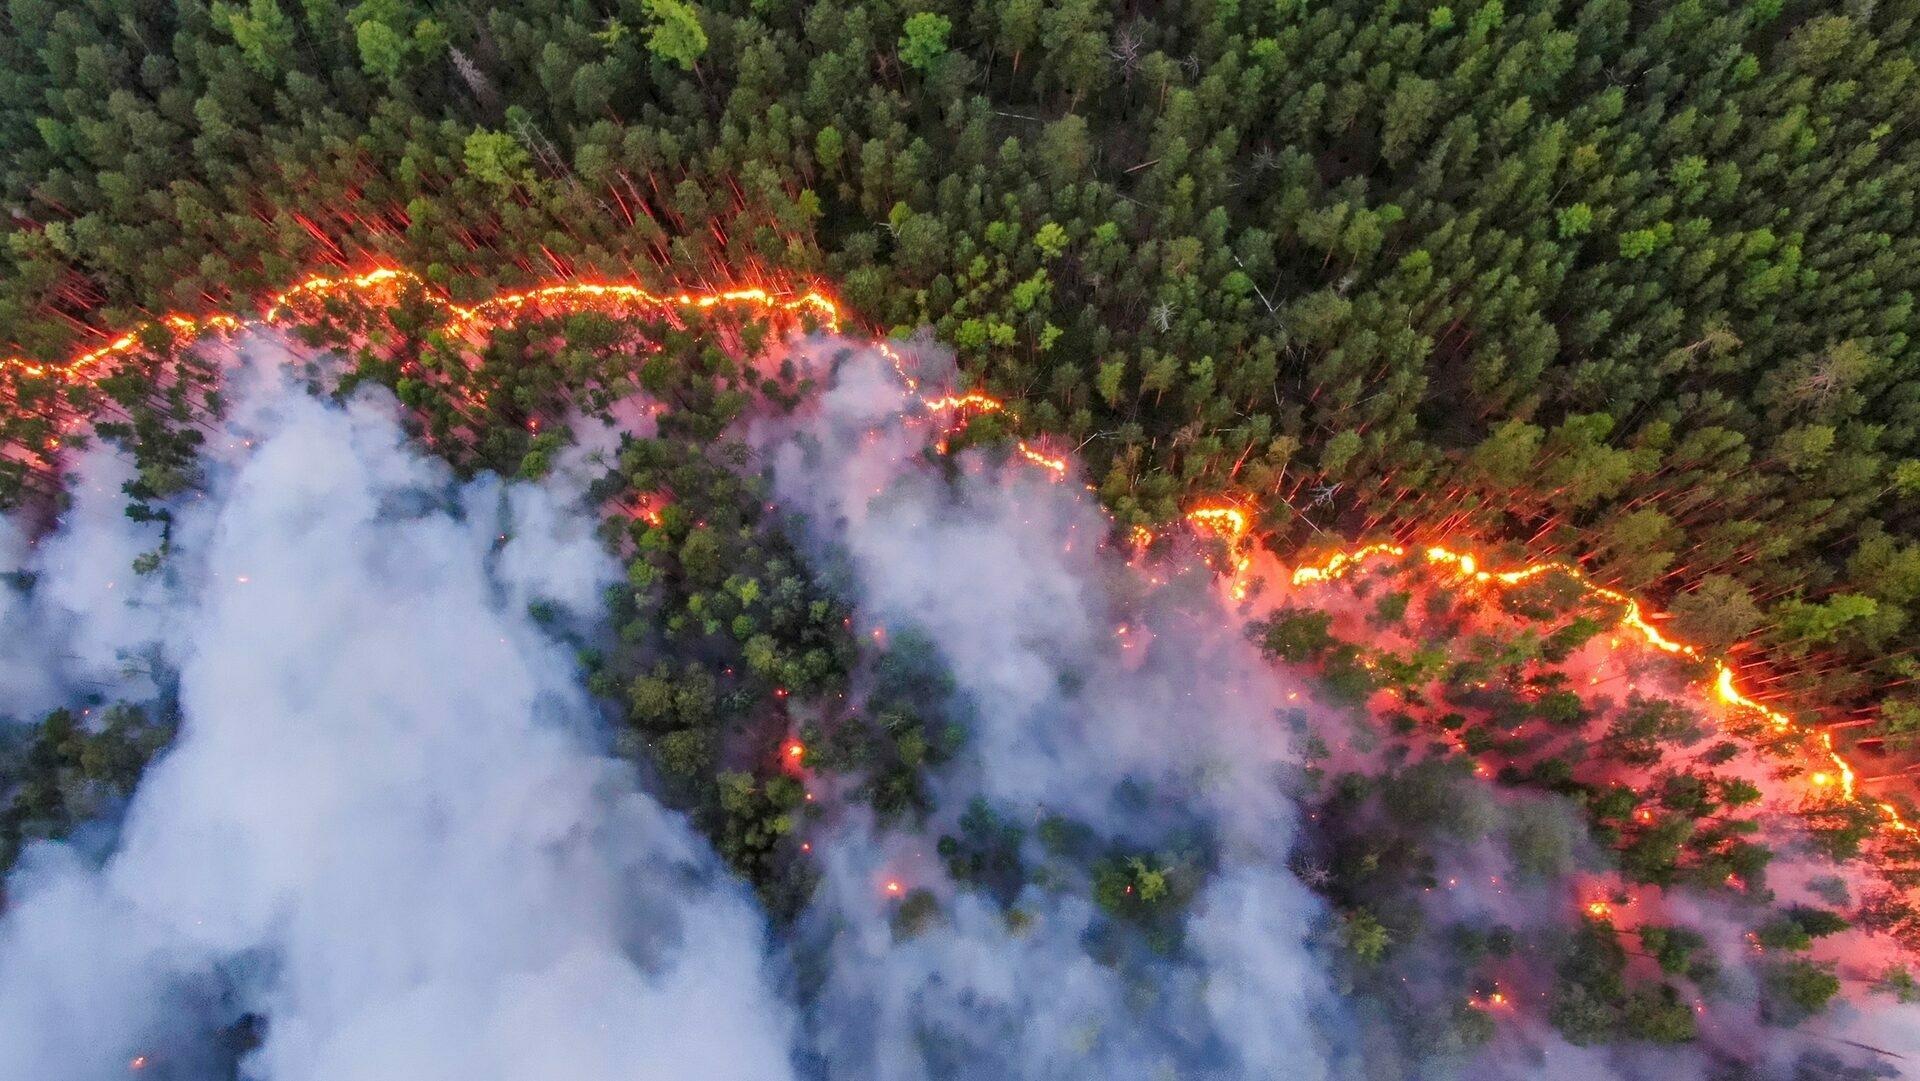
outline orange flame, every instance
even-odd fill
[[[1026,442],[1022,441],[1016,444],[1016,452],[1027,461],[1053,473],[1056,479],[1063,478],[1066,474],[1069,464],[1065,458],[1048,456],[1036,450]]]
[[[274,326],[293,320],[297,303],[337,296],[397,299],[407,288],[420,288],[425,300],[447,312],[449,329],[459,334],[512,322],[530,309],[567,312],[628,310],[701,310],[735,307],[775,314],[813,315],[828,329],[839,329],[843,318],[839,304],[822,290],[778,291],[756,286],[705,292],[656,292],[631,282],[563,282],[502,294],[468,307],[428,288],[420,277],[403,269],[380,267],[359,273],[339,276],[315,275],[268,298],[258,319],[243,319],[224,313],[194,315],[169,312],[115,338],[103,346],[76,354],[63,364],[49,365],[20,356],[0,357],[0,373],[39,378],[49,376],[71,384],[89,383],[104,376],[103,366],[110,359],[136,351],[146,329],[162,326],[182,337],[231,334],[255,326]],[[960,415],[1010,411],[1000,399],[978,390],[921,399],[926,410]],[[1069,461],[1021,440],[1014,448],[1019,457],[1061,479],[1068,473]],[[882,340],[876,347],[889,361],[909,391],[917,391],[919,383],[907,370],[905,360],[893,345]],[[639,516],[658,525],[657,507],[646,507]],[[1245,530],[1243,514],[1236,534]]]
[[[503,294],[469,307],[427,289],[422,279],[406,270],[383,267],[348,276],[313,276],[270,298],[258,319],[245,320],[223,312],[198,315],[168,313],[55,366],[20,357],[0,357],[0,372],[33,377],[52,376],[75,385],[97,379],[106,360],[135,351],[146,328],[163,326],[177,335],[230,334],[254,325],[274,325],[288,320],[295,301],[339,295],[377,295],[420,286],[425,300],[446,309],[454,329],[467,330],[510,322],[530,307],[575,311],[619,309],[702,310],[735,306],[769,313],[812,314],[828,329],[839,329],[843,315],[837,302],[817,288],[795,293],[754,286],[706,292],[656,293],[636,283],[566,282]],[[1659,651],[1712,664],[1714,693],[1724,704],[1762,717],[1782,733],[1805,731],[1784,714],[1759,703],[1738,688],[1731,668],[1692,645],[1669,638],[1652,625],[1637,600],[1596,583],[1571,564],[1550,560],[1499,573],[1481,570],[1477,557],[1434,545],[1419,553],[1430,564],[1450,566],[1473,581],[1512,586],[1553,571],[1568,574],[1589,594],[1625,606],[1619,624]],[[1226,539],[1234,549],[1230,591],[1235,599],[1245,598],[1250,558],[1242,546],[1252,524],[1246,510],[1230,504],[1207,504],[1191,509],[1185,517],[1193,527]],[[1329,582],[1380,556],[1404,558],[1407,549],[1383,542],[1332,554],[1321,564],[1296,568],[1291,576],[1295,585]],[[1833,747],[1831,733],[1814,733],[1833,768],[1812,775],[1815,787],[1837,787],[1846,800],[1857,800],[1855,770]],[[980,391],[922,400],[930,411],[1008,412],[1003,402]],[[1068,463],[1020,442],[1015,447],[1021,458],[1061,477]],[[910,391],[919,387],[896,348],[882,341],[876,347],[890,361]],[[1890,827],[1903,833],[1915,830],[1890,802],[1874,803]],[[1151,534],[1136,528],[1134,541],[1151,540]],[[642,512],[652,522],[658,512]]]
[[[449,313],[452,328],[462,331],[509,322],[531,306],[576,311],[628,308],[698,310],[733,307],[791,314],[813,313],[826,327],[837,329],[842,317],[839,305],[823,291],[779,292],[756,286],[709,292],[655,293],[636,283],[568,282],[503,294],[469,307],[430,291],[424,298]],[[286,322],[296,301],[339,295],[396,295],[409,286],[425,287],[423,280],[405,269],[378,268],[362,273],[337,277],[313,276],[269,298],[258,319],[241,319],[225,313],[194,315],[170,312],[119,336],[103,346],[77,354],[61,365],[49,365],[18,356],[0,358],[0,370],[33,377],[54,376],[72,384],[96,379],[94,369],[111,358],[133,352],[147,328],[163,326],[181,336],[233,333],[251,327]]]
[[[1499,1011],[1511,1008],[1511,1002],[1507,995],[1503,992],[1496,990],[1483,997],[1471,995],[1468,999],[1468,1006],[1473,1009],[1485,1011]]]
[[[1186,520],[1202,530],[1216,534],[1232,543],[1241,540],[1250,529],[1250,519],[1244,510],[1236,506],[1224,504],[1208,504],[1189,510],[1186,515]]]
[[[666,497],[658,493],[644,493],[632,510],[632,514],[655,528],[664,524],[663,509],[667,503]]]
[[[922,399],[922,404],[931,411],[943,411],[950,410],[958,412],[971,411],[983,413],[1000,411],[1004,409],[1004,404],[999,400],[979,391],[973,391],[962,394]]]
[[[1251,556],[1248,545],[1244,543],[1251,529],[1251,518],[1243,508],[1227,503],[1209,503],[1190,509],[1185,516],[1186,521],[1197,530],[1217,536],[1225,540],[1230,550],[1232,563],[1228,578],[1228,593],[1234,601],[1244,600],[1248,593]]]
[[[1782,734],[1801,734],[1815,737],[1833,770],[1814,773],[1812,780],[1817,788],[1837,787],[1846,801],[1858,801],[1855,770],[1834,748],[1831,733],[1815,732],[1795,723],[1790,717],[1753,699],[1738,688],[1733,670],[1721,659],[1709,656],[1699,647],[1672,639],[1655,627],[1639,602],[1617,590],[1595,583],[1579,568],[1563,561],[1542,561],[1499,573],[1482,570],[1476,556],[1432,545],[1417,553],[1430,565],[1449,566],[1476,583],[1513,586],[1549,573],[1562,573],[1574,581],[1589,598],[1597,598],[1624,606],[1617,628],[1634,633],[1648,646],[1666,653],[1709,664],[1713,671],[1711,684],[1715,697],[1726,706],[1762,718]],[[1350,551],[1334,552],[1319,564],[1296,567],[1291,578],[1296,586],[1329,582],[1350,573],[1365,562],[1379,557],[1406,558],[1409,550],[1393,543],[1377,543]],[[1873,802],[1889,829],[1906,834],[1916,830],[1890,802]]]

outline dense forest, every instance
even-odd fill
[[[479,334],[453,331],[448,307],[540,282],[636,280],[658,288],[824,290],[854,330],[943,346],[1002,408],[945,433],[940,450],[1034,438],[1076,453],[1116,528],[1159,536],[1200,498],[1246,508],[1253,539],[1286,561],[1361,539],[1465,539],[1482,551],[1567,559],[1674,614],[1669,630],[1744,669],[1743,684],[1897,771],[1919,736],[1920,364],[1913,296],[1920,283],[1920,2],[1388,3],[1210,0],[1164,4],[613,0],[471,6],[407,0],[11,1],[0,12],[0,335],[19,358],[0,369],[0,508],[56,508],[76,413],[136,463],[128,514],[166,527],[224,402],[214,350],[156,320],[169,312],[247,312],[306,276],[389,265],[419,276],[379,298],[292,297],[272,313],[304,345],[344,356],[328,390],[389,387],[422,441],[463,475],[546,476],[578,420],[638,396],[656,405],[653,432],[624,439],[590,493],[626,578],[607,594],[608,640],[567,637],[628,754],[784,922],[806,907],[817,873],[800,846],[816,779],[884,822],[918,829],[970,726],[935,645],[907,631],[873,646],[832,576],[810,566],[735,424],[756,404],[790,409],[814,389],[801,371],[758,371],[747,358],[815,318],[539,310]],[[1888,853],[1869,805],[1816,794],[1783,825],[1753,807],[1775,783],[1810,784],[1803,741],[1717,729],[1684,697],[1599,685],[1593,654],[1621,613],[1552,579],[1524,596],[1477,598],[1408,564],[1278,610],[1254,629],[1269,660],[1313,684],[1319,704],[1382,722],[1346,746],[1291,717],[1310,750],[1292,793],[1311,813],[1294,869],[1337,917],[1338,980],[1410,1059],[1474,1054],[1519,989],[1569,1043],[1694,1041],[1703,1009],[1751,981],[1766,1023],[1797,1025],[1853,982],[1902,1003],[1920,996],[1902,964],[1848,973],[1812,952],[1819,940],[1870,932],[1915,946],[1910,841],[1864,893],[1840,880]],[[1184,823],[1151,845],[1059,815],[1023,825],[982,801],[937,845],[945,875],[1024,921],[1016,896],[1086,894],[1114,958],[1181,959],[1184,910],[1218,868],[1214,839]],[[0,867],[33,838],[68,836],[124,798],[179,723],[166,694],[150,704],[92,701],[7,731],[0,762]],[[1430,918],[1439,859],[1484,844],[1529,883],[1597,882],[1587,918],[1546,929]],[[1753,971],[1728,980],[1687,914],[1627,915],[1631,897],[1704,892],[1748,922]],[[145,321],[117,369],[96,383],[63,379],[60,364]],[[892,913],[901,942],[946,918],[933,892],[909,890]],[[1821,864],[1812,886],[1777,897],[1766,875],[1776,858]],[[1658,656],[1667,689],[1702,671]],[[164,574],[172,535],[133,569]]]
[[[1623,637],[1621,599],[1559,572],[1526,578],[1510,590],[1482,591],[1414,555],[1303,577],[1249,633],[1275,668],[1311,687],[1277,719],[1305,751],[1285,783],[1308,817],[1289,866],[1336,914],[1322,944],[1375,1049],[1375,1065],[1466,1062],[1493,1046],[1504,1017],[1535,1017],[1572,1044],[1692,1045],[1708,1018],[1749,1008],[1783,1029],[1821,1014],[1847,983],[1868,1000],[1914,1002],[1920,995],[1904,962],[1839,962],[1821,944],[1871,933],[1913,950],[1920,924],[1911,896],[1916,840],[1878,830],[1881,814],[1834,787],[1814,733],[1720,710],[1685,686],[1702,683],[1703,664]],[[277,316],[318,356],[306,375],[340,397],[377,382],[403,402],[416,435],[462,475],[547,476],[583,424],[646,401],[651,434],[626,433],[587,494],[600,511],[600,540],[625,566],[605,600],[610,634],[586,636],[542,603],[531,614],[572,646],[616,733],[615,746],[694,822],[781,924],[799,919],[820,884],[807,837],[854,806],[901,830],[943,828],[935,849],[951,882],[990,900],[1010,929],[1026,925],[1037,896],[1087,897],[1097,906],[1103,963],[1132,974],[1192,956],[1184,931],[1197,898],[1222,870],[1217,838],[1172,795],[1129,780],[1115,798],[1146,803],[1176,823],[1150,839],[1056,812],[1037,820],[978,798],[954,819],[930,798],[979,723],[934,644],[909,627],[866,636],[831,572],[801,554],[736,423],[752,409],[791,410],[817,390],[790,361],[771,373],[741,359],[811,320],[661,312],[530,312],[483,333],[455,329],[448,309],[409,284],[393,295],[293,298]],[[172,512],[205,488],[196,450],[221,397],[209,381],[228,345],[153,330],[101,386],[96,431],[137,465],[128,514],[162,524],[161,546],[134,562],[139,575],[170,575]],[[0,854],[10,864],[25,841],[69,836],[110,813],[173,734],[172,696],[160,694],[158,723],[133,704],[57,712],[9,737]],[[1455,866],[1475,847],[1497,853],[1490,894],[1579,903],[1571,921],[1507,920],[1433,910],[1430,895],[1457,887]],[[950,918],[935,890],[902,888],[890,916],[894,941],[908,944]],[[941,421],[939,459],[1008,442],[1002,412]],[[1693,895],[1725,904],[1755,949],[1730,966],[1712,940],[1726,925],[1689,907]],[[1178,554],[1173,534],[1130,539],[1135,562]],[[220,1034],[243,1054],[268,1023],[249,1014]],[[1206,579],[1232,566],[1203,549]],[[1768,875],[1777,862],[1789,866],[1784,894]]]
[[[398,262],[473,298],[505,283],[575,276],[690,282],[826,281],[872,326],[933,329],[980,383],[1020,404],[1023,423],[1082,445],[1107,502],[1125,520],[1166,520],[1194,492],[1241,494],[1282,552],[1339,533],[1466,530],[1594,560],[1611,582],[1670,596],[1690,634],[1722,644],[1757,633],[1794,674],[1776,687],[1905,737],[1920,721],[1903,630],[1920,590],[1920,557],[1902,501],[1920,489],[1913,370],[1915,11],[1906,3],[1587,4],[1262,3],[934,5],[638,2],[435,7],[411,2],[147,4],[9,4],[0,103],[7,220],[0,321],[26,354],[54,359],[139,312],[247,302],[316,268]],[[8,418],[8,440],[32,447],[46,434],[25,410]]]

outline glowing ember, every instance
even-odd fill
[[[948,395],[936,398],[923,399],[922,403],[929,411],[947,411],[984,413],[1004,410],[1004,404],[997,399],[978,391],[958,395]]]
[[[148,1057],[144,1055],[137,1055],[130,1060],[128,1068],[132,1071],[139,1071],[145,1069],[149,1063]]]
[[[1608,919],[1611,915],[1612,907],[1607,901],[1597,900],[1588,903],[1584,906],[1586,914],[1593,919],[1600,920]]]
[[[1709,664],[1714,672],[1711,683],[1715,697],[1724,705],[1759,717],[1780,732],[1807,735],[1817,740],[1832,769],[1811,775],[1815,787],[1837,787],[1844,800],[1857,800],[1855,769],[1834,749],[1830,732],[1812,733],[1783,713],[1759,703],[1736,687],[1733,670],[1722,660],[1707,655],[1701,648],[1670,638],[1655,626],[1639,602],[1619,591],[1594,583],[1579,567],[1560,561],[1545,561],[1498,573],[1481,570],[1477,557],[1433,545],[1417,553],[1430,565],[1451,567],[1475,583],[1513,586],[1550,573],[1561,573],[1575,582],[1587,596],[1623,606],[1617,629],[1631,632],[1647,645],[1665,653]],[[1380,557],[1405,558],[1409,551],[1398,544],[1380,543],[1349,551],[1334,552],[1319,564],[1296,567],[1291,579],[1296,586],[1329,582],[1348,574],[1367,561]],[[1871,805],[1880,812],[1887,827],[1903,834],[1915,831],[1891,803],[1876,802]],[[1617,649],[1621,640],[1616,636],[1609,643]]]
[[[408,292],[445,311],[451,332],[460,333],[507,324],[530,311],[558,312],[691,311],[734,308],[773,315],[810,316],[827,329],[838,329],[844,319],[840,304],[819,289],[787,290],[754,285],[710,291],[656,292],[631,282],[564,282],[503,294],[471,306],[456,303],[407,270],[383,267],[355,274],[311,277],[268,299],[257,319],[243,319],[224,313],[168,313],[55,365],[20,357],[0,357],[0,375],[55,378],[70,384],[86,384],[110,374],[105,362],[140,349],[143,331],[162,326],[177,336],[230,335],[252,326],[293,322],[297,304],[341,296],[396,300]],[[1448,567],[1474,583],[1510,587],[1550,573],[1566,574],[1589,595],[1623,607],[1617,627],[1657,650],[1710,665],[1713,691],[1720,703],[1764,719],[1781,733],[1803,733],[1818,741],[1830,767],[1810,774],[1813,787],[1836,790],[1848,802],[1858,799],[1855,769],[1834,749],[1830,733],[1812,733],[1738,689],[1732,668],[1695,646],[1667,637],[1637,600],[1591,581],[1578,567],[1559,561],[1541,561],[1508,571],[1487,571],[1473,554],[1431,545],[1414,553],[1430,565]],[[1251,559],[1244,546],[1252,521],[1246,509],[1226,503],[1207,503],[1187,511],[1186,520],[1194,528],[1226,540],[1233,551],[1228,593],[1236,600],[1246,597]],[[1321,564],[1296,567],[1291,578],[1296,586],[1334,581],[1376,557],[1407,558],[1409,550],[1388,542],[1331,553]],[[1012,413],[1003,402],[979,390],[922,399],[927,410],[955,414]],[[1020,441],[1014,446],[1020,458],[1060,478],[1067,473],[1068,462]],[[886,356],[910,393],[919,389],[897,348],[883,341],[875,347]],[[1915,831],[1892,804],[1872,802],[1888,827],[1903,833]],[[1130,537],[1140,547],[1151,542],[1153,533],[1135,526]],[[650,524],[660,524],[657,506],[637,510]]]
[[[660,495],[648,493],[641,496],[639,502],[631,511],[632,516],[647,522],[650,526],[659,527],[664,524],[663,510],[666,505],[666,499]]]
[[[785,757],[791,761],[798,762],[805,756],[805,745],[798,740],[790,740],[785,743],[783,750]]]
[[[1496,990],[1483,997],[1477,996],[1469,996],[1467,1005],[1471,1008],[1484,1011],[1501,1011],[1511,1009],[1513,1005],[1507,995],[1503,992]]]
[[[885,883],[885,890],[888,894],[897,895],[901,893],[903,888],[901,883],[897,880],[890,880]]]
[[[10,371],[33,377],[52,375],[72,384],[96,379],[95,368],[113,357],[134,351],[147,327],[164,326],[178,335],[231,334],[253,325],[273,325],[287,320],[296,301],[346,294],[369,298],[388,296],[396,299],[408,288],[422,288],[426,300],[445,309],[454,330],[462,332],[512,321],[527,307],[575,311],[629,308],[702,310],[730,307],[794,314],[810,312],[829,328],[838,328],[842,316],[837,302],[818,290],[778,292],[757,286],[710,292],[655,293],[635,283],[566,282],[498,296],[468,308],[428,290],[422,280],[409,272],[393,268],[379,268],[360,274],[336,277],[314,276],[270,298],[259,320],[244,320],[222,313],[196,316],[172,312],[55,366],[19,357],[0,358],[0,372]]]
[[[1186,513],[1186,520],[1197,527],[1215,534],[1231,542],[1238,542],[1250,529],[1250,519],[1243,509],[1228,505],[1204,505],[1190,510]]]
[[[1054,474],[1056,479],[1064,477],[1068,468],[1068,463],[1065,458],[1050,457],[1034,449],[1027,443],[1023,441],[1016,445],[1017,452],[1027,461],[1048,470]]]
[[[1189,510],[1185,516],[1186,521],[1197,530],[1217,536],[1225,540],[1230,548],[1232,561],[1228,581],[1228,593],[1234,601],[1244,600],[1248,593],[1251,556],[1244,542],[1251,528],[1251,519],[1244,509],[1228,504],[1206,504]]]

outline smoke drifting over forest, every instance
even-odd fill
[[[27,567],[42,574],[33,602],[69,608],[78,678],[99,678],[101,653],[157,651],[178,670],[181,734],[132,798],[119,844],[101,867],[57,845],[30,852],[9,884],[9,909],[0,927],[0,1077],[50,1080],[122,1076],[133,1065],[175,1078],[222,1077],[215,1031],[253,1012],[267,1021],[244,1075],[275,1078],[776,1078],[785,1076],[793,1022],[767,974],[763,920],[683,822],[636,789],[630,770],[602,754],[571,659],[526,616],[529,596],[587,605],[611,571],[564,484],[507,490],[491,479],[464,485],[405,444],[391,401],[356,400],[338,409],[271,382],[241,405],[235,428],[256,444],[218,451],[209,498],[178,509],[178,552],[159,580],[135,586],[128,562],[157,539],[83,500]],[[80,462],[82,491],[118,487],[110,451]]]
[[[1712,1058],[1692,1048],[1571,1046],[1545,1022],[1543,1004],[1512,997],[1553,986],[1553,972],[1516,972],[1522,981],[1468,1005],[1437,959],[1403,952],[1393,969],[1441,1007],[1498,1012],[1503,1027],[1483,1052],[1431,1045],[1342,991],[1343,920],[1301,883],[1316,867],[1297,844],[1306,741],[1357,723],[1254,649],[1247,621],[1185,540],[1153,557],[1115,547],[1109,522],[1086,488],[994,447],[930,460],[940,423],[919,408],[891,357],[857,343],[829,339],[799,349],[796,362],[828,388],[811,405],[755,430],[781,504],[797,515],[815,556],[880,639],[930,641],[951,677],[944,708],[967,725],[966,745],[935,781],[934,811],[921,829],[890,827],[849,813],[822,840],[824,886],[802,925],[795,950],[824,954],[825,981],[809,1007],[811,1050],[829,1076],[907,1079],[958,1077],[1336,1077],[1663,1078],[1715,1076]],[[1581,866],[1606,868],[1562,800],[1500,793],[1489,782],[1468,780],[1445,797],[1466,805],[1412,809],[1447,886],[1423,902],[1430,922],[1575,931],[1580,919],[1566,880],[1530,877],[1501,843],[1448,841],[1444,823],[1464,820],[1497,839],[1522,815]],[[1768,1076],[1793,1076],[1806,1041],[1752,1021],[1754,988],[1733,978],[1736,1023],[1703,1035],[1706,1044]],[[1140,870],[1159,870],[1177,901],[1162,912],[1130,911],[1131,898],[1096,907],[1103,887],[1141,891]],[[936,348],[903,358],[923,386],[945,386],[951,362]],[[1738,925],[1727,921],[1719,947],[1735,966],[1748,945]],[[1023,883],[994,880],[995,860],[1040,868]],[[1835,1026],[1897,1024],[1903,1008]],[[997,834],[1011,852],[980,851],[974,837]],[[918,908],[897,903],[911,889],[928,894]]]
[[[1295,821],[1281,784],[1293,758],[1273,716],[1285,692],[1196,574],[1165,588],[1148,588],[1103,541],[1109,527],[1088,493],[1043,471],[966,454],[951,480],[925,461],[926,418],[908,424],[901,381],[878,353],[833,342],[809,349],[815,370],[840,362],[831,387],[771,451],[777,498],[804,516],[823,561],[836,561],[863,617],[896,638],[915,633],[932,642],[953,676],[951,709],[967,721],[970,736],[954,767],[936,782],[936,812],[924,831],[895,831],[849,820],[827,842],[826,888],[811,921],[829,961],[816,1049],[832,1076],[907,1079],[941,1075],[931,1044],[967,1077],[1112,1077],[1144,1070],[1171,1076],[1327,1076],[1335,1009],[1306,941],[1324,913],[1285,865]],[[1036,828],[1056,814],[1089,827],[1085,848],[1177,863],[1171,875],[1204,878],[1186,919],[1163,931],[1184,943],[1155,953],[1144,940],[1092,942],[1094,909],[1084,888],[1050,892],[1028,887],[1010,899],[1016,925],[985,897],[958,893],[934,857],[937,838],[973,807],[984,807],[1022,833],[1023,858],[1045,859]],[[889,927],[884,881],[931,891],[943,913],[898,946]]]
[[[740,427],[817,576],[847,600],[869,651],[846,709],[881,684],[913,694],[951,744],[926,779],[925,816],[881,816],[822,778],[804,835],[819,878],[791,927],[777,931],[686,820],[651,797],[633,766],[614,756],[566,636],[603,637],[601,598],[620,579],[587,491],[621,433],[582,421],[578,444],[544,482],[462,481],[408,440],[396,403],[376,392],[329,404],[278,374],[281,347],[255,342],[235,384],[232,418],[205,455],[205,494],[174,505],[169,553],[157,571],[133,572],[163,530],[122,514],[128,467],[104,444],[75,462],[74,501],[53,533],[30,545],[23,525],[0,522],[0,560],[24,585],[0,592],[0,688],[17,718],[104,695],[177,704],[181,728],[111,828],[29,848],[9,882],[0,929],[0,1081],[152,1075],[184,1079],[769,1079],[1437,1077],[1652,1078],[1702,1074],[1696,1051],[1573,1049],[1540,1025],[1517,1026],[1479,1056],[1430,1057],[1392,1046],[1340,973],[1342,916],[1313,893],[1300,848],[1305,732],[1287,719],[1314,691],[1262,656],[1193,549],[1149,556],[1115,547],[1109,521],[1083,486],[993,447],[931,455],[941,429],[878,350],[817,337],[785,357],[825,388],[790,413],[758,412]],[[1535,893],[1464,889],[1434,899],[1435,916],[1563,921],[1544,886]],[[1503,853],[1466,844],[1441,856],[1475,882],[1512,875]],[[1890,1047],[1910,1012],[1844,1016],[1834,1030]],[[907,357],[924,384],[951,377],[942,357]]]

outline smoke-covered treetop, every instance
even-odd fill
[[[1920,565],[1915,113],[1920,0],[1780,0],[991,2],[256,0],[8,2],[0,18],[0,698],[0,1077],[249,1077],[1241,1078],[1857,1078],[1920,1071],[1912,1031]]]
[[[444,304],[407,291],[298,300],[269,328],[143,334],[64,408],[48,493],[8,520],[4,626],[25,628],[0,660],[13,715],[1,770],[11,873],[0,923],[0,1017],[0,1069],[37,1077],[501,1077],[1102,1078],[1140,1070],[1171,1077],[1886,1077],[1910,1054],[1911,842],[1813,731],[1720,687],[1714,656],[1662,648],[1657,614],[1567,568],[1517,571],[1417,548],[1287,565],[1253,548],[1245,509],[1221,504],[1160,532],[1124,528],[1087,488],[1080,460],[1006,403],[970,395],[939,346],[810,335],[799,318],[758,307],[528,301],[507,318],[449,321]]]
[[[1595,563],[1610,583],[1661,595],[1702,637],[1765,640],[1789,690],[1904,742],[1919,721],[1905,639],[1917,597],[1911,497],[1920,487],[1914,396],[1915,15],[1911,0],[1555,4],[1231,0],[1146,5],[630,0],[591,5],[233,0],[170,6],[99,0],[79,5],[21,1],[0,12],[1,326],[23,354],[55,362],[148,314],[251,304],[309,273],[401,265],[465,301],[548,280],[644,280],[681,287],[825,282],[870,329],[932,327],[977,383],[1080,449],[1105,503],[1131,525],[1171,522],[1195,495],[1239,493],[1283,554],[1323,537],[1458,528]],[[47,433],[32,407],[8,411],[5,441],[39,447]]]

